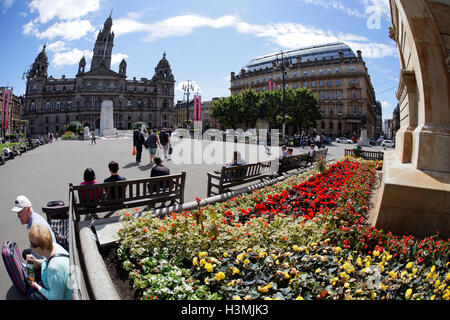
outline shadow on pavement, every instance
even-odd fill
[[[135,162],[131,162],[122,167],[123,168],[128,168],[135,167],[139,166],[139,163]]]
[[[153,164],[148,164],[144,166],[140,166],[138,167],[140,171],[145,171],[150,170],[153,166]]]

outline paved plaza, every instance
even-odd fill
[[[89,167],[94,168],[97,180],[100,184],[109,174],[107,165],[109,161],[116,160],[120,166],[119,174],[125,177],[129,180],[149,177],[151,169],[149,162],[149,152],[144,148],[141,163],[137,164],[131,154],[132,144],[131,132],[127,132],[122,138],[102,139],[98,137],[96,145],[91,145],[90,141],[60,141],[45,145],[30,151],[0,167],[0,174],[2,182],[0,196],[0,229],[1,241],[9,240],[17,242],[21,251],[28,246],[28,240],[26,227],[20,224],[16,214],[11,211],[15,198],[21,194],[26,195],[32,203],[34,211],[43,214],[41,209],[50,200],[63,200],[67,205],[69,201],[69,183],[80,184],[83,180],[83,171]],[[196,197],[205,198],[207,191],[207,172],[220,169],[223,164],[217,163],[182,164],[176,160],[178,156],[174,150],[173,159],[164,163],[170,170],[172,174],[186,171],[185,202],[193,201]],[[202,149],[214,146],[227,146],[231,148],[237,147],[249,163],[248,159],[254,157],[256,153],[264,156],[258,160],[267,160],[271,157],[265,155],[263,146],[216,142],[196,141],[201,147],[192,149],[192,163]],[[13,287],[2,261],[0,261],[0,299],[18,299],[22,298]],[[345,148],[353,148],[354,145],[333,144],[328,146],[328,152],[327,159],[337,158],[343,156]],[[304,153],[308,149],[294,148],[294,154]],[[229,161],[231,157],[224,157],[223,162]],[[364,148],[378,150],[381,148]],[[272,155],[277,154],[274,148]]]

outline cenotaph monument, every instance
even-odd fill
[[[117,131],[118,130],[113,127],[114,124],[113,101],[109,100],[104,100],[101,105],[100,124],[100,136],[112,136],[116,135]]]
[[[366,147],[370,146],[367,136],[367,119],[365,115],[363,115],[362,118],[362,120],[361,135],[357,142],[357,145],[361,147],[365,146]]]

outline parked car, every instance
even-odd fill
[[[354,136],[349,139],[351,140],[355,143],[359,142],[358,141],[358,138]]]
[[[395,147],[395,145],[394,141],[390,140],[383,140],[383,142],[381,144],[382,147],[386,147],[393,148]]]
[[[327,144],[327,145],[331,143],[331,142],[330,138],[327,137],[323,135],[322,134],[321,139],[322,144]]]
[[[338,137],[340,138],[336,138],[336,142],[339,143],[348,144],[352,144],[353,142],[353,141],[344,137]]]

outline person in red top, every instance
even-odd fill
[[[86,192],[85,190],[81,190],[80,193],[80,201],[83,202],[87,202],[96,201],[101,199],[101,188],[98,188],[94,189],[88,190],[89,197],[87,197]],[[84,181],[79,185],[86,185],[97,184],[97,183],[94,170],[91,168],[87,168],[84,172]],[[95,198],[94,197],[94,192],[96,193]]]

